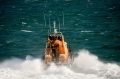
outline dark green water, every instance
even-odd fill
[[[61,30],[61,32],[63,32],[65,39],[68,44],[68,46],[71,46],[76,55],[77,54],[76,52],[82,49],[85,49],[89,51],[89,52],[98,56],[100,60],[110,62],[115,62],[119,63],[120,61],[120,1],[118,0],[0,0],[0,59],[1,61],[12,57],[23,58],[23,59],[28,55],[30,55],[37,58],[43,55],[46,42],[47,33],[49,28],[49,19],[50,17],[51,26],[53,26],[52,22],[56,20],[57,26],[59,25],[58,20],[58,16],[60,20]],[[64,27],[63,25],[62,18],[63,20],[62,12],[64,12]],[[45,13],[46,21],[46,26],[45,28],[44,15]]]

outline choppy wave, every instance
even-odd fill
[[[80,31],[83,32],[94,32],[92,31]]]
[[[106,63],[106,64],[100,61],[99,60],[97,56],[90,54],[90,52],[86,50],[81,50],[78,52],[79,54],[75,59],[72,69],[70,69],[64,66],[58,67],[53,63],[52,63],[50,67],[46,70],[43,69],[43,65],[41,59],[34,58],[30,56],[28,56],[27,55],[26,60],[19,59],[17,58],[13,58],[9,60],[6,60],[0,63],[0,79],[46,79],[50,78],[55,79],[119,79],[120,77],[120,66],[114,63]]]
[[[23,32],[32,32],[34,31],[26,30],[20,30]]]

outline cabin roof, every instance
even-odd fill
[[[64,35],[60,32],[56,32],[58,33],[51,32],[51,33],[48,34],[52,36],[57,36],[55,35],[59,36],[63,36]]]

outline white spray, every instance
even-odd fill
[[[76,59],[75,60],[72,69],[70,69],[64,66],[58,67],[53,63],[51,65],[47,70],[44,70],[44,66],[41,59],[37,59],[27,55],[26,60],[18,59],[19,58],[14,58],[7,60],[4,61],[0,63],[0,79],[46,79],[50,78],[55,79],[107,79],[107,76],[110,79],[117,78],[115,79],[119,79],[120,77],[120,66],[116,65],[118,64],[108,63],[106,64],[100,61],[99,60],[97,56],[90,54],[90,52],[86,50],[81,50],[78,52],[78,56],[74,58]]]

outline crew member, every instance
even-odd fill
[[[49,37],[48,36],[47,43],[47,47],[50,47],[50,43],[51,41]]]

